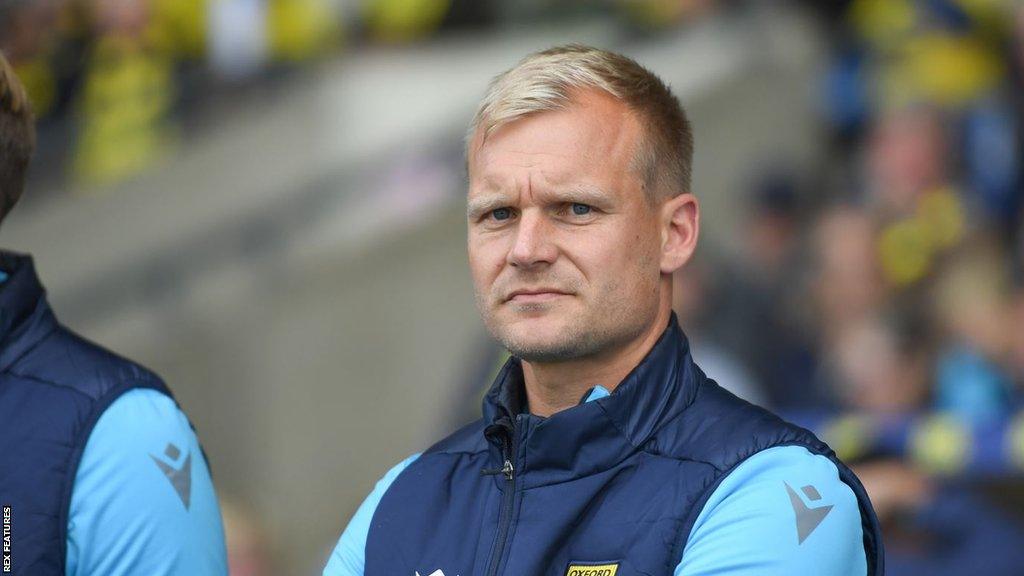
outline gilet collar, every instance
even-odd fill
[[[647,355],[624,379],[609,396],[580,404],[545,418],[526,413],[522,366],[518,359],[512,358],[504,365],[483,402],[485,433],[491,442],[492,462],[501,463],[501,435],[506,433],[513,447],[516,469],[526,487],[550,484],[601,472],[611,468],[638,450],[663,426],[681,414],[693,401],[698,387],[704,376],[692,361],[687,340],[673,314],[666,329]]]
[[[8,276],[0,286],[0,371],[5,371],[19,358],[56,327],[56,322],[45,297],[45,292],[36,274],[33,261],[30,256],[0,250],[0,267]]]

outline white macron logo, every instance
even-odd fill
[[[444,576],[444,574],[442,570],[439,569],[428,575],[429,576]],[[419,572],[417,571],[416,570],[415,575],[416,576],[420,576]]]

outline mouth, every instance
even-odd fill
[[[562,297],[571,295],[570,294],[556,289],[544,288],[536,289],[525,289],[513,291],[505,300],[506,303],[537,303],[550,301]]]

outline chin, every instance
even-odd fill
[[[537,363],[554,363],[577,359],[580,355],[575,342],[564,340],[544,340],[532,338],[528,340],[507,340],[505,345],[510,354],[526,362]]]
[[[521,318],[505,324],[494,334],[498,340],[515,356],[527,361],[547,362],[567,359],[575,356],[578,343],[573,335],[575,332],[566,323],[554,318]]]

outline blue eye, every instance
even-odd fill
[[[586,215],[590,213],[592,209],[589,205],[578,203],[572,203],[572,210],[575,215]]]
[[[508,208],[499,208],[492,211],[492,215],[495,220],[506,220],[511,217],[511,210]]]

